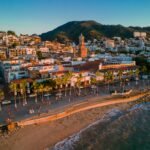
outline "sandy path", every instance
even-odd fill
[[[76,132],[80,131],[83,128],[102,117],[108,110],[109,109],[117,107],[122,109],[130,106],[127,104],[114,106],[113,104],[125,103],[135,100],[143,95],[138,95],[127,99],[118,99],[116,103],[116,100],[113,100],[105,102],[96,103],[93,105],[88,106],[75,111],[73,115],[51,122],[49,122],[38,125],[31,125],[21,129],[15,133],[9,136],[9,138],[0,138],[0,149],[3,150],[44,150],[45,147],[50,147],[52,146],[59,141],[60,141]],[[101,106],[106,106],[107,104],[107,107],[103,107]]]

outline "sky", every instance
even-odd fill
[[[52,30],[57,27],[61,25],[70,21],[90,20],[94,20],[100,23],[105,24],[120,24],[126,26],[150,26],[150,21],[149,17],[150,13],[150,0],[0,0],[0,31],[4,31],[11,30],[15,31],[18,34],[22,33],[25,34],[35,34],[33,33],[40,34]]]

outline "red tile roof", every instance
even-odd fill
[[[102,63],[102,60],[98,60],[94,61],[88,62],[87,63],[75,66],[74,65],[74,69],[78,69],[80,71],[97,71],[99,69],[99,65],[101,61]]]
[[[21,79],[17,79],[10,82],[13,82],[18,84],[25,80],[26,81],[30,83],[32,83],[34,81],[30,78],[25,78]]]

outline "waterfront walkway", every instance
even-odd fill
[[[100,97],[93,98],[89,99],[89,101],[77,104],[67,108],[63,111],[62,112],[51,115],[45,116],[37,118],[32,118],[24,120],[23,120],[19,122],[18,123],[19,126],[24,126],[28,125],[44,123],[44,122],[48,122],[60,119],[71,115],[80,112],[85,111],[87,110],[96,108],[110,105],[124,103],[131,102],[143,97],[144,96],[147,94],[150,94],[149,90],[148,92],[138,93],[133,93],[129,98],[125,98],[119,97],[118,98],[105,96],[104,97],[100,99]]]

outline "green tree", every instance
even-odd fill
[[[2,111],[2,106],[1,105],[2,101],[4,98],[4,92],[1,88],[0,91],[0,111]]]
[[[100,76],[102,74],[98,71],[96,71],[95,75],[98,76]]]
[[[15,108],[17,108],[17,105],[16,100],[17,96],[18,88],[16,83],[11,82],[9,86],[10,90],[13,94],[14,96]]]
[[[41,51],[37,51],[37,53],[36,53],[39,60],[41,60],[43,58],[42,53]]]
[[[11,45],[12,48],[16,48],[17,45],[18,47],[19,43],[16,42]]]
[[[62,95],[62,90],[63,82],[63,78],[62,77],[58,77],[55,79],[56,85],[56,89],[60,90],[59,91],[59,94]],[[61,97],[61,96],[60,95],[60,97]],[[56,96],[56,98],[57,98],[57,97]]]
[[[133,70],[130,70],[128,74],[130,77],[131,78],[134,74]]]
[[[118,75],[120,83],[121,82],[123,74],[123,71],[121,70],[119,70]]]
[[[123,74],[123,71],[121,70],[119,70],[118,75],[120,83],[120,87],[123,88],[122,78]]]
[[[20,91],[23,97],[23,106],[27,105],[26,92],[27,82],[28,81],[24,80],[20,83]]]
[[[14,31],[8,30],[7,33],[8,35],[12,35],[16,36],[16,33]]]
[[[48,81],[48,85],[53,89],[55,86],[56,88],[56,84],[55,80],[51,79],[46,80]]]
[[[44,90],[48,95],[49,93],[52,89],[53,88],[47,85],[44,87]]]
[[[96,77],[92,77],[91,79],[91,83],[92,85],[96,85],[97,83]]]
[[[67,74],[65,74],[62,78],[62,82],[64,86],[65,84],[65,96],[67,96],[67,91],[66,90],[68,86],[69,78]]]
[[[93,89],[95,95],[97,88],[97,82],[96,77],[92,77],[91,80],[92,89]]]
[[[110,90],[110,82],[114,81],[114,75],[112,71],[107,71],[107,72],[105,76],[107,77],[105,77],[108,84],[108,90]]]
[[[39,89],[38,89],[41,94],[42,98],[42,103],[44,99],[44,93],[45,89],[43,88],[45,88],[43,83],[40,83],[39,85]]]
[[[62,83],[62,78],[61,77],[57,77],[55,80],[56,84],[56,88],[58,89],[62,87],[63,81]]]
[[[48,94],[49,94],[52,89],[53,88],[48,85],[45,85],[44,88],[44,92]]]
[[[76,85],[78,89],[78,94],[80,97],[81,93],[81,85],[82,81],[81,81],[83,77],[82,74],[79,74],[79,77],[78,75]]]
[[[35,81],[34,81],[32,85],[35,96],[36,94],[35,99],[35,103],[37,103],[38,99],[39,84]]]
[[[104,81],[106,84],[107,80],[107,72],[104,72]]]
[[[135,59],[137,65],[140,66],[140,70],[143,73],[150,73],[150,69],[148,69],[148,68],[150,68],[150,63],[147,60],[146,58],[143,57],[137,57]],[[144,69],[142,69],[143,67]],[[142,71],[143,70],[143,72]],[[144,67],[145,66],[145,67]],[[147,68],[147,69],[146,69]]]
[[[73,74],[70,70],[67,74],[68,78],[68,80],[70,83],[70,90],[69,94],[71,97],[72,92],[71,91],[71,81],[74,75]]]
[[[114,80],[114,75],[113,71],[111,71],[109,77],[110,82],[113,82]]]
[[[145,65],[141,67],[141,71],[143,74],[147,73],[147,67]]]

